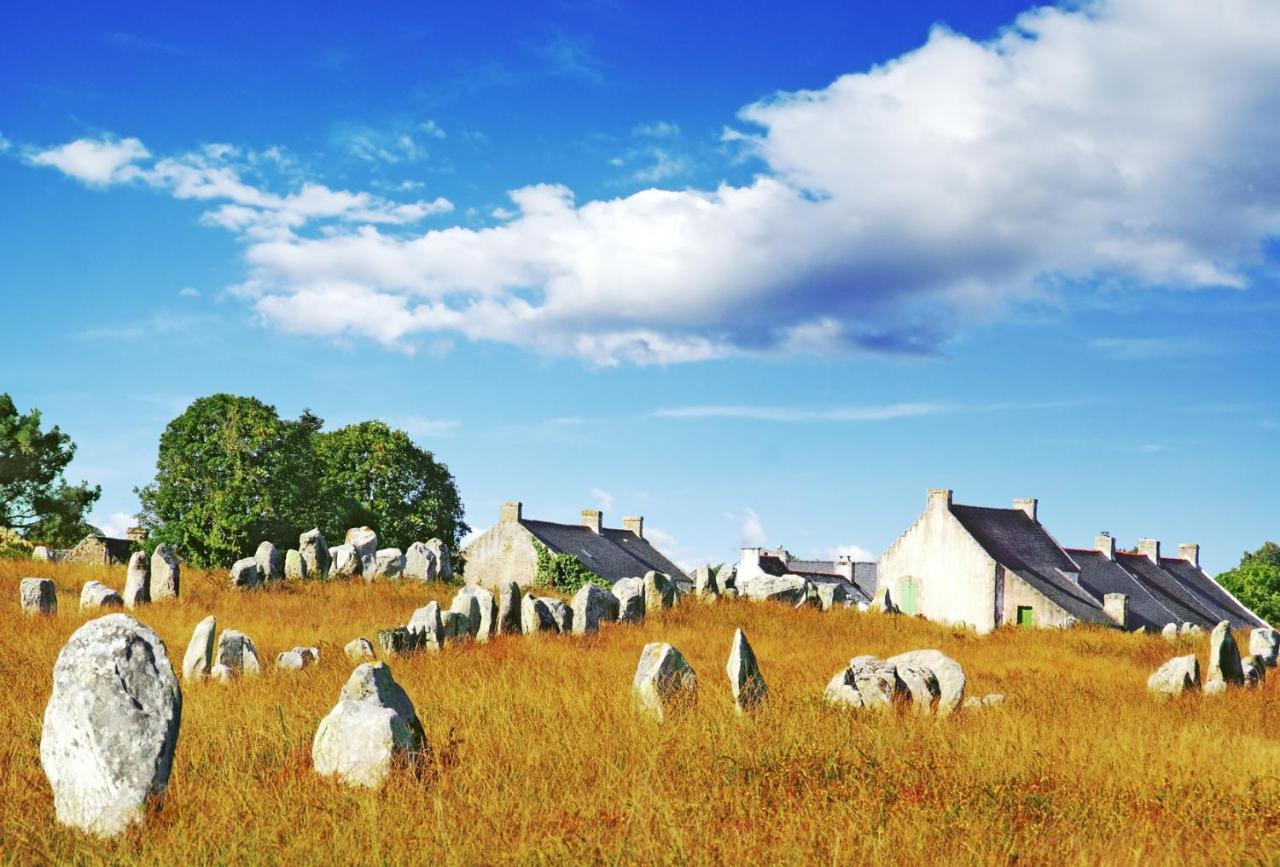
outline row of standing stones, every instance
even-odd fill
[[[86,623],[70,637],[55,663],[53,692],[45,712],[40,759],[53,789],[58,821],[104,836],[113,836],[143,819],[147,803],[164,798],[181,720],[182,693],[162,640],[148,627],[126,614],[112,614]],[[586,584],[568,605],[558,599],[523,593],[514,581],[494,594],[478,586],[462,589],[443,614],[435,602],[415,611],[408,626],[378,632],[383,658],[466,640],[485,641],[498,634],[591,633],[608,621],[635,621],[678,602],[676,583],[654,571],[642,578],[624,579],[611,590]],[[419,768],[430,749],[414,705],[366,638],[356,638],[344,650],[358,664],[341,691],[337,704],[319,723],[312,743],[313,770],[355,786],[380,786],[395,765]],[[949,714],[958,708],[999,704],[1000,695],[964,701],[965,677],[959,664],[935,650],[922,650],[884,660],[858,656],[827,685],[826,700],[840,707],[875,710],[906,704],[923,713]],[[679,651],[667,643],[645,645],[631,687],[639,710],[659,721],[688,704],[697,690],[697,676]],[[227,628],[216,638],[217,620],[209,615],[196,626],[182,663],[183,679],[225,682],[262,672],[257,648],[247,635]],[[754,652],[741,629],[734,633],[726,670],[736,711],[749,714],[765,701],[769,692]],[[318,649],[299,647],[277,655],[277,670],[297,670],[319,663]]]
[[[1159,667],[1149,678],[1147,684],[1150,691],[1158,696],[1179,695],[1198,691],[1208,695],[1224,693],[1229,687],[1257,687],[1265,678],[1266,669],[1276,667],[1280,651],[1280,632],[1270,627],[1253,628],[1249,635],[1249,654],[1242,657],[1227,620],[1217,624],[1209,635],[1209,652],[1203,680],[1201,667],[1195,653],[1172,658]],[[1178,634],[1185,637],[1193,637],[1204,633],[1197,627],[1195,631],[1181,630]],[[1170,637],[1166,626],[1165,637]]]
[[[127,568],[123,594],[99,581],[89,581],[81,588],[80,609],[127,606],[130,610],[140,605],[167,598],[176,598],[180,595],[181,565],[173,549],[166,544],[160,544],[150,557],[141,551],[132,553]],[[21,608],[30,614],[53,615],[57,613],[56,587],[51,578],[30,577],[21,579],[19,589]]]
[[[367,526],[347,530],[342,545],[330,547],[318,528],[301,534],[298,548],[289,550],[282,555],[273,543],[265,541],[259,545],[254,555],[237,561],[230,567],[230,583],[235,587],[247,589],[263,586],[282,580],[323,580],[329,578],[362,578],[366,581],[385,580],[449,581],[453,575],[452,558],[448,546],[440,539],[434,538],[426,542],[416,541],[403,552],[398,548],[379,549],[376,533]]]

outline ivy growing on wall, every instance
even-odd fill
[[[586,567],[579,558],[571,554],[554,554],[544,545],[535,539],[533,543],[536,555],[535,585],[555,590],[566,595],[572,595],[589,582],[609,589],[609,584]]]

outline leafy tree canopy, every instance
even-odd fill
[[[1218,582],[1270,624],[1280,623],[1280,546],[1273,542],[1267,542],[1255,552],[1245,552],[1238,567],[1221,574],[1217,577]]]
[[[85,522],[85,515],[100,496],[100,488],[83,482],[78,485],[67,484],[62,473],[75,455],[75,444],[56,425],[47,431],[41,430],[41,414],[35,409],[20,415],[9,394],[0,394],[0,527],[10,527],[25,538],[57,546],[69,546],[96,529]]]

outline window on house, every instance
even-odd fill
[[[1018,626],[1025,627],[1030,627],[1034,626],[1033,614],[1033,610],[1031,606],[1018,606],[1016,612],[1016,622]]]

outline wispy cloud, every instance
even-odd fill
[[[140,322],[132,322],[111,326],[98,326],[77,332],[80,338],[94,340],[137,340],[150,336],[189,333],[201,327],[207,326],[219,318],[210,314],[196,314],[188,315],[157,312]]]
[[[1193,337],[1109,337],[1091,340],[1089,344],[1091,348],[1100,354],[1116,360],[1148,360],[1200,356],[1211,354],[1216,348],[1202,339]]]
[[[533,46],[534,53],[543,59],[553,72],[580,77],[596,83],[603,81],[604,76],[601,70],[601,62],[595,53],[591,41],[585,37],[558,30],[548,39]]]
[[[981,413],[1043,409],[1054,409],[1077,405],[1071,402],[996,403],[971,405],[927,402],[905,402],[879,405],[834,407],[830,408],[804,408],[763,405],[696,405],[658,409],[649,414],[653,418],[682,419],[729,419],[789,423],[822,422],[877,422],[897,419],[963,413]]]
[[[454,436],[462,426],[462,421],[453,419],[434,419],[415,416],[411,416],[394,421],[393,426],[397,427],[414,437],[437,438],[442,438]]]
[[[615,505],[615,498],[607,491],[599,487],[591,489],[590,494],[595,501],[598,507],[603,511],[608,512],[613,510]]]

